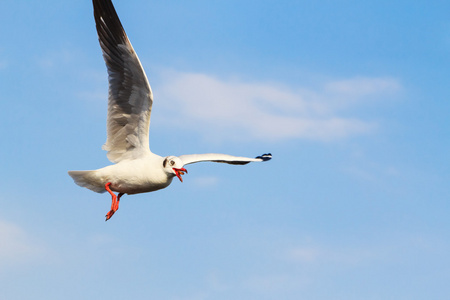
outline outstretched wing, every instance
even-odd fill
[[[223,154],[210,153],[208,154],[198,154],[182,155],[178,157],[183,163],[183,165],[191,164],[192,163],[209,161],[211,162],[224,163],[238,165],[243,165],[247,164],[251,162],[259,162],[271,160],[272,156],[270,153],[261,155],[254,158],[240,157]]]
[[[149,128],[151,111],[153,100],[152,92],[145,73],[139,60],[122,26],[111,0],[93,0],[94,14],[98,37],[108,71],[109,89],[107,124],[107,140],[102,148],[108,152],[107,157],[111,162],[118,162],[124,159],[137,158],[150,151],[149,146]]]

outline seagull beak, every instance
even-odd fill
[[[184,168],[173,168],[173,171],[174,169],[176,175],[181,182],[183,182],[181,175],[184,175],[186,172],[186,174],[188,173],[186,169]]]

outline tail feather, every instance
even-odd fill
[[[77,185],[87,188],[93,191],[98,193],[102,193],[106,191],[102,183],[100,183],[97,176],[96,175],[96,171],[69,171],[68,173],[72,178]]]

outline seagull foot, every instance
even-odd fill
[[[116,196],[111,190],[110,187],[111,183],[109,182],[105,184],[105,189],[109,192],[112,197],[112,200],[111,209],[106,215],[106,220],[104,221],[108,221],[114,214],[119,208],[120,197],[124,195],[124,193],[120,193]]]
[[[105,215],[106,219],[105,221],[108,221],[114,214],[119,208],[119,204],[120,198],[123,194],[121,193],[116,197],[115,195],[112,200],[111,210]]]
[[[106,220],[104,221],[107,221],[113,216],[116,211],[117,210],[111,210],[106,214],[105,218],[106,216]]]

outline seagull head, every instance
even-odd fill
[[[182,160],[175,156],[169,156],[164,159],[163,163],[163,167],[166,172],[172,176],[176,176],[182,183],[183,181],[181,175],[187,174],[188,173],[186,169],[183,166]]]

